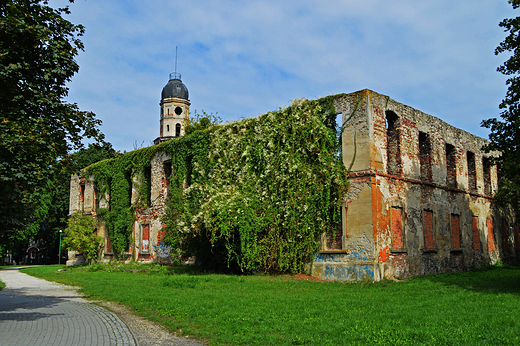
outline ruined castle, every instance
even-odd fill
[[[335,111],[342,114],[344,125],[342,137],[342,152],[345,168],[351,165],[350,178],[351,184],[341,206],[342,220],[341,229],[334,234],[323,234],[321,251],[315,255],[312,265],[312,274],[320,279],[333,280],[381,279],[387,277],[397,277],[464,270],[500,260],[516,262],[520,249],[520,229],[512,217],[493,208],[492,197],[497,188],[497,169],[489,164],[489,156],[481,150],[486,140],[449,125],[437,118],[395,101],[384,95],[366,89],[357,92],[339,95],[334,100]],[[150,162],[150,208],[136,211],[131,248],[134,258],[141,261],[168,261],[170,249],[162,244],[164,233],[160,216],[164,213],[172,170],[171,158],[166,153],[158,152]],[[162,91],[160,121],[160,136],[155,140],[155,144],[181,136],[184,132],[182,120],[189,115],[188,91],[179,76],[174,74]],[[70,213],[81,211],[86,214],[96,215],[96,209],[110,207],[110,195],[98,196],[94,180],[74,174],[71,180]],[[106,260],[112,258],[112,249],[106,228],[102,222],[97,231],[105,240],[102,257]],[[133,185],[131,200],[132,205],[138,201],[137,187]]]

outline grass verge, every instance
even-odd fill
[[[179,333],[206,340],[213,345],[427,345],[520,345],[520,269],[516,267],[489,268],[475,272],[432,275],[415,277],[403,282],[352,283],[317,282],[297,280],[289,276],[238,276],[201,273],[189,268],[152,265],[116,266],[96,265],[57,272],[61,265],[22,269],[25,273],[50,280],[82,287],[81,291],[94,299],[105,299],[119,302]]]

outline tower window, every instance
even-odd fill
[[[181,124],[176,124],[176,132],[175,136],[178,137],[181,135]]]
[[[169,132],[169,125],[167,125],[167,132]]]
[[[183,111],[181,107],[177,106],[175,109],[175,114],[180,115],[181,115]]]

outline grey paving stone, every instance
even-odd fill
[[[15,270],[5,270],[0,270],[0,280],[6,283],[6,288],[0,292],[0,346],[47,345],[59,346],[64,345],[75,345],[79,346],[96,345],[133,346],[138,344],[131,331],[123,321],[115,314],[80,297],[75,290],[65,286],[32,277]]]

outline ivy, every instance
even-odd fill
[[[335,95],[314,101],[296,100],[289,107],[260,116],[196,131],[189,135],[154,146],[127,153],[115,159],[99,162],[87,168],[88,174],[93,175],[99,191],[110,195],[110,210],[99,210],[99,215],[104,218],[115,251],[121,253],[128,249],[136,207],[146,207],[146,189],[137,188],[142,205],[130,205],[132,180],[141,182],[147,179],[144,172],[154,155],[160,151],[170,154],[172,161],[172,172],[170,184],[170,197],[163,220],[167,225],[167,243],[183,256],[195,255],[200,264],[219,269],[228,268],[245,272],[301,272],[318,250],[321,235],[325,232],[335,232],[336,225],[341,222],[339,204],[348,186],[347,172],[338,153],[342,141],[338,133],[344,127],[337,124],[333,103]]]
[[[224,259],[226,266],[248,272],[258,271],[273,272],[300,272],[319,249],[319,240],[323,232],[333,232],[340,221],[339,204],[347,186],[347,173],[341,161],[335,154],[340,143],[336,135],[336,114],[332,104],[333,96],[316,101],[297,100],[290,107],[258,117],[220,126],[211,131],[211,140],[207,155],[200,155],[201,161],[193,156],[182,170],[173,177],[178,183],[184,179],[191,181],[185,189],[179,185],[164,221],[168,224],[169,242],[186,255],[195,254],[201,264],[222,267]]]

